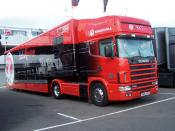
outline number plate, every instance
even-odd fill
[[[141,96],[145,96],[150,95],[150,94],[149,90],[148,92],[141,92]]]

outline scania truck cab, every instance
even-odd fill
[[[157,93],[158,89],[157,82],[157,63],[154,52],[153,45],[153,38],[154,38],[151,26],[149,22],[142,20],[134,18],[118,16],[105,16],[107,17],[100,18],[93,21],[93,24],[86,24],[87,34],[86,36],[90,44],[90,55],[91,67],[96,73],[89,74],[88,79],[90,88],[97,85],[93,83],[99,83],[95,92],[91,94],[94,98],[91,100],[97,99],[97,97],[99,102],[106,92],[102,89],[104,88],[106,89],[108,100],[112,101],[115,100],[129,100]]]

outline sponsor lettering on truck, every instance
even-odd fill
[[[11,88],[34,91],[38,92],[51,93],[54,97],[58,99],[62,97],[62,95],[71,95],[81,97],[88,97],[88,100],[98,106],[102,106],[107,105],[109,101],[123,101],[135,99],[158,93],[157,78],[157,63],[154,52],[153,45],[153,35],[150,23],[147,21],[135,18],[120,16],[106,16],[101,18],[91,19],[72,19],[39,36],[16,47],[6,52],[7,58],[5,59],[11,59],[11,62],[7,60],[6,63],[6,69],[7,85]]]

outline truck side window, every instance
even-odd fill
[[[108,45],[113,43],[112,40],[112,38],[107,38],[109,39],[100,40],[99,42],[100,52],[100,56],[105,56],[105,46],[109,46]]]
[[[44,55],[53,54],[53,47],[51,46],[39,46],[41,47],[36,47],[35,50],[34,50],[36,55]]]

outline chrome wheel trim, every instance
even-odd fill
[[[56,84],[55,86],[54,84],[53,90],[56,97],[58,97],[60,94],[59,86]]]
[[[104,97],[104,93],[102,89],[100,88],[96,88],[94,91],[94,97],[96,101],[100,103],[101,102],[103,101]]]

